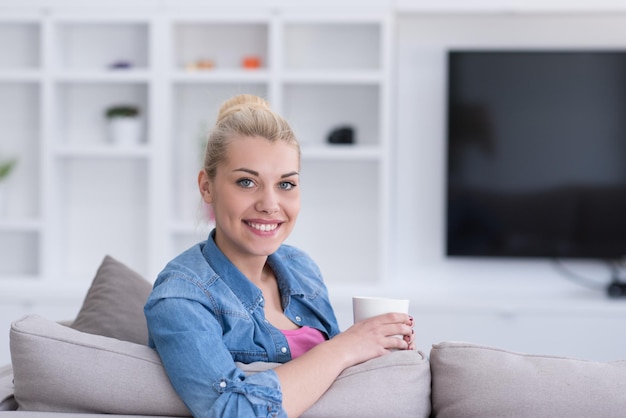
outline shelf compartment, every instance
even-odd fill
[[[306,251],[318,264],[327,282],[338,283],[356,283],[360,284],[375,283],[379,280],[380,266],[380,186],[379,182],[380,164],[364,161],[311,161],[305,160],[302,165],[301,174],[301,183],[302,207],[297,224],[288,242]]]
[[[0,235],[0,251],[2,263],[0,261],[0,282],[5,278],[20,277],[31,277],[38,276],[40,272],[39,260],[40,244],[39,234],[35,231],[26,231],[4,230]]]
[[[118,148],[118,144],[113,144],[108,137],[107,124],[105,113],[107,108],[114,105],[134,105],[140,109],[140,116],[143,127],[143,141],[136,145],[136,148],[149,143],[150,133],[148,129],[149,125],[149,89],[146,83],[113,83],[68,82],[56,84],[58,92],[55,110],[57,114],[54,120],[57,124],[55,131],[56,137],[56,146],[63,147],[76,147],[76,149],[83,149],[90,147],[95,150],[107,145],[113,148]]]
[[[302,84],[287,84],[284,88],[283,114],[290,123],[303,147],[310,146],[321,146],[327,143],[327,138],[334,129],[346,126],[352,127],[354,131],[354,145],[377,146],[381,144],[380,135],[380,90],[378,86],[372,85],[345,85],[323,84],[318,85]]]
[[[120,62],[130,63],[132,69],[144,69],[149,68],[149,37],[150,27],[148,22],[140,22],[134,21],[126,22],[110,21],[80,21],[59,21],[56,26],[58,42],[56,46],[56,61],[58,70],[101,70],[110,69],[113,64]],[[112,71],[125,71],[121,69]]]
[[[283,38],[283,66],[287,71],[300,70],[350,71],[361,70],[379,70],[381,66],[381,27],[379,23],[337,22],[320,23],[290,22],[285,24]]]
[[[0,74],[6,71],[19,70],[35,70],[41,67],[40,57],[41,53],[40,42],[40,27],[38,23],[34,22],[0,20],[0,52]]]
[[[41,197],[40,180],[41,167],[40,120],[40,86],[35,83],[10,83],[0,82],[0,125],[2,129],[2,140],[0,144],[0,160],[11,158],[17,158],[17,163],[12,173],[2,183],[5,201],[0,209],[0,217],[7,220],[18,219],[34,219],[40,216]]]
[[[56,166],[59,195],[57,213],[59,213],[59,225],[55,226],[60,233],[58,241],[60,274],[70,280],[90,280],[94,273],[94,266],[99,265],[103,257],[108,254],[136,267],[140,273],[146,274],[149,247],[148,238],[149,211],[148,196],[148,162],[141,160],[106,160],[94,158],[65,160]],[[62,202],[73,202],[67,206]]]
[[[194,224],[198,218],[198,207],[201,201],[197,186],[197,175],[202,166],[205,142],[209,131],[213,126],[218,113],[219,108],[224,101],[235,95],[245,93],[267,97],[268,91],[266,84],[210,84],[186,83],[176,85],[173,92],[171,145],[173,197],[171,210],[174,220]]]
[[[173,28],[172,53],[172,68],[178,70],[191,69],[190,73],[198,72],[210,74],[213,69],[220,70],[227,69],[231,70],[243,68],[242,64],[245,57],[257,57],[260,61],[260,69],[268,69],[268,36],[269,30],[267,22],[216,22],[187,21],[175,23]],[[196,69],[204,63],[213,67],[202,70]]]
[[[264,69],[254,70],[230,69],[216,69],[208,71],[190,71],[178,70],[173,73],[172,77],[173,81],[180,83],[253,83],[265,83],[269,82],[270,78],[268,71]]]

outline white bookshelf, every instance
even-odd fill
[[[202,137],[213,124],[220,103],[236,93],[253,93],[267,98],[292,124],[302,144],[303,167],[302,178],[304,204],[298,226],[289,242],[311,252],[330,283],[378,283],[384,276],[388,238],[389,128],[390,17],[386,13],[338,15],[334,13],[300,15],[274,10],[227,14],[206,9],[192,14],[147,10],[126,15],[75,10],[51,11],[0,17],[0,107],[0,133],[3,138],[0,154],[19,157],[19,166],[5,184],[10,201],[0,218],[0,290],[27,299],[26,290],[36,283],[50,290],[52,299],[62,288],[87,286],[105,254],[111,254],[152,280],[168,259],[208,235],[209,228],[196,186],[196,175],[201,165]],[[145,135],[144,142],[123,147],[109,142],[104,112],[115,104],[131,104],[140,107]],[[353,145],[330,145],[325,138],[338,126],[353,126],[356,140]],[[259,68],[242,68],[244,57],[257,57]],[[129,63],[131,68],[113,69],[119,62]]]

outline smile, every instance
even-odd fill
[[[278,223],[270,224],[263,224],[248,222],[245,223],[252,228],[262,232],[269,232],[273,231],[278,227]]]

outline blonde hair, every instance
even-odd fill
[[[271,142],[281,140],[296,147],[299,159],[301,151],[297,140],[291,128],[284,118],[272,110],[269,103],[261,97],[248,94],[243,94],[231,98],[223,103],[220,108],[214,129],[210,132],[206,146],[204,158],[203,167],[210,179],[215,177],[217,168],[226,158],[229,144],[236,137],[262,137]]]

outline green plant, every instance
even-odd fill
[[[128,105],[120,105],[111,107],[106,110],[106,118],[125,117],[135,117],[139,115],[139,110],[136,106]]]
[[[0,181],[4,180],[12,171],[14,167],[17,163],[17,159],[11,159],[0,162]]]

